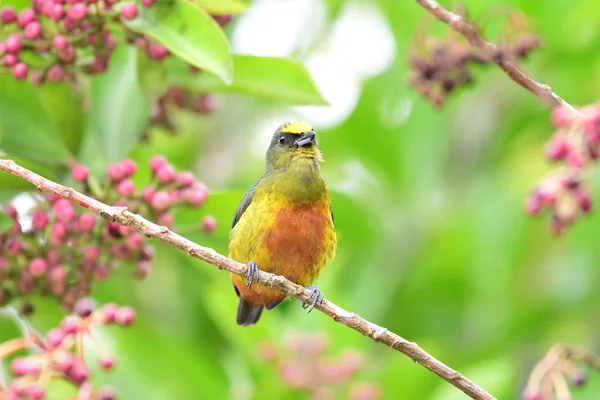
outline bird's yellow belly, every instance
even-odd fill
[[[266,207],[266,202],[262,204],[252,203],[240,221],[233,230],[230,245],[230,257],[244,264],[254,260],[261,270],[281,275],[294,282],[303,285],[311,284],[335,253],[336,239],[328,201],[284,207]],[[267,304],[282,300],[285,296],[280,292],[262,285],[253,285],[251,289],[247,289],[243,277],[232,276],[234,284],[244,299],[254,304]],[[249,221],[258,221],[252,225]]]

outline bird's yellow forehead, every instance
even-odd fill
[[[284,125],[281,129],[281,133],[300,134],[312,130],[312,126],[308,123],[306,122],[297,121],[293,121]]]

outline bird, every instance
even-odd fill
[[[236,321],[237,325],[245,327],[256,324],[260,318],[264,308],[271,310],[284,301],[288,297],[281,292],[258,282],[259,270],[279,275],[310,290],[310,297],[301,304],[309,312],[325,298],[320,289],[312,284],[324,267],[334,259],[337,244],[332,207],[327,187],[320,171],[320,163],[324,160],[318,148],[316,134],[309,122],[290,121],[279,126],[273,135],[267,151],[265,172],[246,192],[235,211],[229,236],[228,249],[229,258],[248,265],[245,277],[231,273],[230,277],[239,300]]]

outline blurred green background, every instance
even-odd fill
[[[550,170],[542,149],[552,132],[547,108],[494,67],[475,69],[476,83],[452,95],[441,109],[435,109],[408,85],[407,56],[418,28],[428,20],[425,11],[412,1],[256,0],[226,28],[234,53],[289,58],[304,62],[330,106],[296,106],[300,102],[278,101],[277,87],[238,93],[219,93],[217,111],[205,117],[181,113],[177,117],[180,129],[175,137],[156,128],[145,143],[123,149],[116,135],[114,154],[131,156],[144,166],[151,154],[162,153],[179,168],[193,170],[212,190],[207,205],[199,211],[181,212],[176,219],[181,232],[191,239],[226,254],[228,228],[241,195],[262,173],[268,138],[279,124],[290,119],[305,119],[313,123],[326,161],[321,167],[332,196],[339,247],[337,257],[316,282],[328,299],[417,343],[441,361],[462,372],[500,399],[517,399],[533,366],[555,341],[594,349],[598,348],[600,217],[583,218],[561,238],[550,236],[545,218],[529,219],[523,212],[523,200],[536,181]],[[257,326],[246,329],[235,326],[237,300],[227,274],[157,243],[157,256],[148,280],[139,283],[124,273],[96,286],[92,296],[100,302],[114,301],[135,306],[139,317],[133,328],[100,331],[103,342],[117,357],[118,366],[111,374],[96,374],[97,381],[114,385],[124,399],[310,399],[309,394],[286,383],[275,366],[259,357],[260,344],[267,340],[282,346],[293,333],[323,332],[329,340],[328,355],[335,357],[350,348],[362,352],[363,368],[351,381],[378,384],[384,399],[464,399],[465,395],[402,355],[373,342],[316,311],[307,316],[295,299],[264,315]],[[35,142],[47,138],[39,147],[51,152],[60,137],[67,152],[102,172],[112,157],[94,145],[93,123],[87,124],[89,113],[111,122],[115,133],[136,128],[149,112],[135,78],[116,81],[130,65],[135,49],[118,49],[107,74],[91,79],[86,89],[95,98],[90,110],[65,86],[44,86],[41,90],[0,75],[0,121],[4,143],[22,135]],[[600,3],[596,0],[466,0],[462,3],[475,21],[494,5],[520,8],[545,43],[523,65],[538,80],[548,84],[567,101],[581,105],[596,101],[600,86]],[[31,323],[42,332],[53,326],[62,313],[55,303],[41,301]],[[40,173],[58,180],[65,172],[44,158],[27,157],[28,149],[15,157]],[[216,216],[219,228],[211,237],[193,232],[198,220],[209,213]],[[600,394],[600,377],[593,377],[587,386],[574,392],[575,399],[597,399]],[[2,197],[26,189],[20,182],[2,175]],[[0,320],[0,340],[15,336],[11,318]],[[110,104],[118,95],[127,104],[125,113]],[[430,32],[444,34],[445,26],[433,23]],[[485,34],[493,40],[495,25],[491,24]],[[345,389],[335,392],[335,398],[345,398]],[[68,122],[61,130],[61,112]]]

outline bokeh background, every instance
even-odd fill
[[[175,216],[181,232],[191,239],[225,254],[232,215],[246,188],[261,175],[269,137],[280,123],[292,119],[306,119],[314,125],[326,161],[321,168],[331,192],[339,244],[336,261],[325,270],[317,283],[329,300],[405,337],[471,378],[500,399],[517,399],[533,366],[556,341],[594,349],[598,347],[600,219],[595,215],[582,219],[560,239],[549,235],[546,218],[532,219],[523,213],[523,200],[537,180],[552,168],[543,155],[543,145],[552,133],[548,110],[535,97],[513,83],[496,67],[475,68],[475,83],[456,92],[437,110],[408,84],[409,67],[406,59],[420,28],[430,23],[429,33],[444,35],[446,27],[432,22],[416,2],[388,0],[254,0],[226,29],[234,53],[289,58],[304,62],[329,106],[299,106],[250,93],[218,93],[216,110],[206,117],[180,112],[178,135],[172,136],[158,129],[127,154],[144,165],[152,154],[165,154],[178,168],[192,170],[210,187],[211,195],[202,211],[186,211]],[[265,349],[276,346],[283,363],[294,360],[286,344],[298,342],[298,334],[319,334],[313,342],[328,341],[324,357],[362,359],[361,370],[347,382],[329,387],[334,398],[347,398],[350,387],[364,383],[375,385],[384,399],[464,399],[465,395],[404,356],[373,342],[316,311],[307,316],[295,299],[264,315],[257,326],[246,329],[235,326],[236,297],[226,273],[157,243],[157,260],[148,279],[140,283],[124,273],[96,286],[92,296],[100,302],[114,301],[135,306],[139,316],[133,328],[99,330],[104,345],[117,356],[119,366],[109,374],[98,374],[94,379],[117,387],[123,399],[311,399],[307,391],[293,386],[279,367],[265,359]],[[522,11],[545,44],[522,65],[573,105],[596,101],[600,88],[600,4],[595,0],[466,0],[462,2],[474,20],[483,15],[500,15],[513,7]],[[21,125],[12,122],[17,103],[26,105],[41,90],[0,75],[0,121],[6,137],[50,130],[54,121],[32,111]],[[138,107],[127,79],[110,85],[129,57],[114,57],[104,80],[105,96],[131,100],[118,115],[104,114],[105,120],[134,126]],[[95,146],[73,139],[70,152],[101,172],[111,160]],[[62,310],[53,302],[40,299],[30,323],[42,332],[60,320]],[[600,397],[600,376],[591,375],[589,384],[573,393],[578,400]],[[219,227],[211,237],[197,232],[197,224],[204,215],[215,215]],[[6,315],[0,322],[0,340],[14,337],[16,326]],[[2,197],[23,190],[15,180],[5,180]],[[68,104],[69,95],[52,92],[39,109],[57,99]],[[30,162],[40,173],[59,178],[47,164]],[[493,21],[483,30],[491,40],[500,28]],[[67,113],[85,113],[75,101]]]

